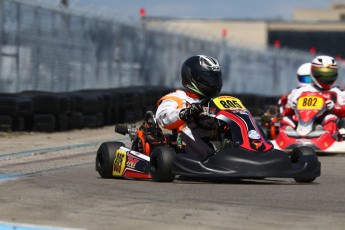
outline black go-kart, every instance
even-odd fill
[[[276,178],[293,178],[296,182],[309,183],[314,181],[321,173],[321,165],[316,154],[313,149],[307,146],[300,146],[293,149],[290,154],[274,148],[271,142],[267,140],[261,129],[239,99],[231,96],[219,96],[209,101],[205,109],[205,115],[215,120],[217,135],[209,140],[208,145],[214,149],[215,154],[202,162],[191,155],[184,153],[176,141],[177,136],[175,132],[166,134],[157,124],[153,112],[147,112],[143,123],[139,128],[122,124],[115,125],[115,132],[130,136],[132,143],[131,148],[127,147],[121,142],[106,142],[99,147],[96,157],[96,169],[102,178],[118,177],[123,178],[136,178],[151,179],[157,182],[171,182],[178,176],[191,179],[253,179]]]

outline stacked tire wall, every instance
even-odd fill
[[[175,90],[171,88],[147,86],[145,87],[137,87],[102,89],[91,89],[62,93],[57,93],[41,91],[25,91],[13,94],[7,93],[0,94],[0,131],[56,132],[88,128],[97,128],[118,123],[131,123],[137,121],[142,120],[147,110],[155,111],[157,100],[164,95]],[[264,113],[269,105],[276,104],[278,97],[271,97],[248,94],[235,95],[228,93],[226,94],[238,97],[251,113],[255,116],[259,116]]]
[[[4,93],[0,94],[0,131],[6,132],[13,131],[40,132],[54,132],[88,128],[97,128],[118,123],[131,123],[142,119],[147,110],[155,110],[158,99],[164,95],[174,90],[166,87],[129,87],[127,88],[97,89],[92,89],[69,92],[65,92],[57,93],[41,91],[25,91],[18,93]]]

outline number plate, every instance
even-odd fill
[[[113,176],[122,176],[125,168],[126,160],[126,152],[120,149],[119,148],[116,152],[116,155],[113,164]]]
[[[324,105],[324,100],[322,97],[314,96],[303,96],[298,99],[297,108],[298,109],[322,109]]]
[[[219,97],[218,97],[213,100],[216,106],[221,110],[244,110],[246,109],[243,105],[241,101],[237,98],[229,96],[221,96]]]

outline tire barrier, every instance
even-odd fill
[[[88,89],[69,92],[63,92],[59,93],[42,91],[24,91],[17,93],[0,93],[0,131],[5,132],[17,131],[38,132],[56,132],[87,128],[96,128],[117,123],[129,123],[141,120],[147,110],[155,110],[157,100],[162,96],[174,90],[166,87],[149,86],[147,87],[134,87],[103,89]]]
[[[87,128],[97,128],[118,123],[131,123],[137,121],[142,120],[147,110],[155,111],[157,100],[164,95],[175,90],[171,88],[154,86],[136,87],[101,89],[88,89],[69,92],[63,92],[59,93],[40,91],[23,91],[19,93],[0,93],[0,131],[5,132],[16,131],[39,132],[56,132]],[[276,103],[279,97],[274,97],[260,96],[248,94],[243,95],[233,95],[242,100],[243,104],[251,111],[254,116],[260,116],[266,110],[268,106]]]

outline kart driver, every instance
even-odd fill
[[[299,88],[293,91],[289,97],[287,103],[286,107],[284,111],[284,116],[281,122],[282,129],[289,127],[296,128],[296,121],[297,119],[294,115],[294,110],[297,104],[297,100],[302,93],[307,91],[312,92],[319,92],[323,94],[326,99],[326,108],[328,112],[323,116],[321,118],[321,124],[324,130],[328,130],[332,136],[336,138],[338,134],[338,130],[337,123],[338,117],[345,117],[345,92],[337,87],[333,86],[337,78],[338,74],[338,69],[337,64],[333,57],[327,56],[318,56],[313,59],[311,66],[311,74],[312,84],[306,85]]]
[[[298,69],[297,70],[297,78],[298,86],[287,93],[281,96],[281,97],[278,102],[279,113],[282,114],[284,110],[288,100],[289,96],[293,95],[295,90],[296,90],[299,88],[308,84],[311,84],[312,82],[310,74],[311,68],[311,63],[305,63],[301,65],[300,65]]]
[[[296,78],[298,85],[297,87],[291,90],[287,93],[281,96],[276,106],[270,108],[263,114],[261,118],[263,122],[265,122],[265,126],[269,127],[267,135],[270,138],[275,139],[275,138],[278,133],[278,129],[280,125],[280,121],[285,114],[284,113],[285,108],[289,97],[294,94],[295,91],[301,87],[312,83],[312,81],[310,75],[311,67],[311,63],[305,63],[301,65],[298,67],[296,75],[298,77]]]
[[[210,156],[214,154],[214,150],[207,145],[205,141],[210,137],[215,120],[206,116],[198,116],[203,112],[203,108],[201,104],[202,99],[209,99],[218,95],[222,88],[222,72],[218,61],[213,57],[201,55],[191,57],[184,61],[181,70],[182,85],[184,86],[184,90],[179,89],[162,97],[158,102],[158,107],[155,116],[159,125],[166,129],[173,130],[177,130],[178,134],[177,143],[186,153],[197,157],[200,161],[204,161]]]

